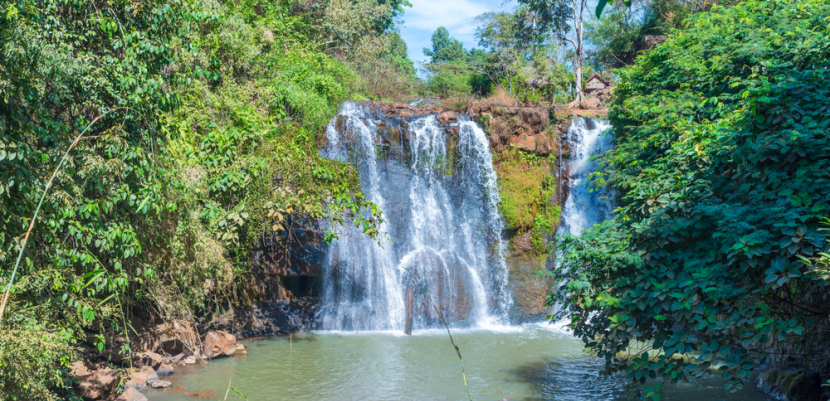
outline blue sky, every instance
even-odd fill
[[[423,47],[431,47],[431,35],[438,27],[443,26],[449,30],[450,36],[463,42],[466,50],[477,46],[477,41],[474,36],[475,32],[474,17],[489,11],[511,11],[516,5],[515,0],[489,0],[481,1],[459,0],[410,0],[412,7],[406,9],[402,18],[404,23],[400,25],[400,32],[403,39],[407,43],[410,58],[416,63],[416,68],[421,68],[419,62],[426,61],[427,57],[423,53]]]

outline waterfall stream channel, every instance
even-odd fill
[[[325,249],[320,307],[316,312],[317,330],[298,334],[245,340],[249,354],[212,361],[193,374],[178,372],[169,378],[175,385],[172,389],[147,391],[149,400],[189,400],[195,390],[222,400],[229,383],[252,400],[467,400],[460,362],[437,312],[447,319],[453,339],[463,355],[467,382],[473,400],[621,400],[626,380],[621,375],[600,376],[603,361],[583,353],[581,341],[573,337],[564,324],[516,319],[513,296],[508,289],[507,243],[498,206],[500,199],[488,138],[481,126],[462,114],[449,128],[440,124],[432,114],[403,121],[386,118],[363,104],[349,102],[329,124],[321,156],[350,163],[358,169],[364,194],[381,209],[384,219],[379,240],[369,239],[351,225],[331,228],[340,236]],[[569,188],[557,234],[576,234],[613,215],[610,193],[589,191],[585,184],[597,165],[589,158],[614,146],[607,121],[575,117],[567,133],[571,151],[567,169]],[[723,393],[721,379],[704,379],[667,386],[665,400],[770,400],[751,385],[736,393]],[[408,306],[411,311],[412,335],[405,335]],[[240,399],[232,389],[227,399]]]

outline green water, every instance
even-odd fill
[[[459,361],[444,330],[417,331],[412,337],[391,333],[366,332],[362,333],[324,332],[302,334],[294,337],[278,337],[242,342],[249,347],[247,356],[215,360],[190,372],[183,372],[181,368],[166,379],[174,382],[175,389],[147,391],[146,396],[151,400],[194,400],[187,392],[200,391],[208,397],[223,399],[229,382],[251,400],[361,400],[468,400]],[[618,400],[625,381],[619,377],[602,377],[598,373],[603,361],[583,355],[581,344],[569,334],[543,324],[498,330],[453,329],[453,336],[462,353],[468,384],[474,400]],[[768,400],[772,399],[751,387],[733,394],[723,393],[719,379],[707,379],[678,386],[669,384],[666,400],[702,401],[711,400]],[[242,399],[231,390],[227,400]]]

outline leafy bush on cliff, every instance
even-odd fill
[[[644,395],[659,399],[664,384],[708,374],[724,377],[727,389],[740,388],[770,351],[820,357],[827,355],[830,288],[826,274],[819,274],[802,260],[818,254],[827,244],[818,224],[830,211],[830,44],[830,2],[816,0],[806,1],[749,1],[730,8],[717,7],[689,19],[685,30],[675,32],[667,41],[622,70],[610,114],[616,146],[601,158],[607,182],[618,191],[620,199],[616,217],[586,232],[581,238],[565,238],[560,245],[566,253],[555,274],[568,282],[548,298],[551,303],[564,302],[558,317],[570,317],[576,335],[582,338],[587,348],[606,360],[607,371],[624,373],[636,388],[659,376],[668,381],[649,383]]]

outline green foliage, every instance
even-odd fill
[[[526,8],[521,8],[514,12],[486,13],[477,17],[478,27],[476,33],[479,43],[487,52],[485,62],[480,70],[491,79],[507,89],[510,95],[524,101],[539,101],[544,98],[553,99],[557,93],[567,88],[568,76],[563,64],[558,62],[556,54],[556,47],[548,41],[548,35],[534,23],[536,16]]]
[[[560,219],[561,207],[554,202],[552,198],[556,191],[556,178],[551,173],[554,162],[552,157],[540,157],[536,155],[524,153],[514,148],[497,154],[494,166],[499,180],[501,201],[499,205],[499,210],[504,218],[508,229],[518,231],[532,231],[531,242],[535,250],[541,255],[547,256],[547,245],[546,236],[552,233]]]
[[[67,340],[72,339],[70,333],[64,332],[53,333],[45,330],[44,325],[24,330],[16,329],[0,331],[0,398],[13,400],[22,399],[54,400],[63,399],[73,399],[71,390],[71,386],[66,385],[62,367],[57,369],[54,367],[68,364],[70,348],[67,344]]]
[[[586,53],[588,62],[600,69],[622,67],[633,63],[647,35],[668,35],[675,29],[682,29],[684,20],[695,14],[707,10],[710,5],[705,2],[694,2],[678,0],[662,0],[650,1],[634,0],[605,10],[600,18],[586,24],[585,42],[588,46]],[[737,3],[737,0],[722,0],[717,3],[723,6]]]
[[[770,350],[811,356],[827,342],[826,330],[830,313],[825,303],[829,288],[827,275],[803,261],[819,254],[828,243],[818,230],[830,207],[830,129],[830,86],[830,42],[827,27],[830,20],[830,4],[824,1],[749,1],[730,8],[714,7],[711,12],[693,15],[687,27],[622,71],[610,117],[614,127],[615,149],[602,156],[602,176],[621,196],[616,217],[574,238],[564,238],[559,246],[566,254],[557,267],[556,277],[567,282],[549,298],[550,303],[565,302],[556,317],[570,317],[575,334],[582,338],[588,350],[605,359],[609,372],[624,372],[635,388],[656,377],[672,382],[713,373],[726,379],[725,389],[739,389]],[[646,398],[659,399],[662,385],[646,389]]]
[[[375,90],[350,66],[358,49],[373,48],[395,60],[392,74],[415,74],[398,35],[386,31],[406,2],[371,2],[372,14],[339,2],[312,9],[290,0],[271,2],[142,2],[73,0],[37,2],[4,2],[0,16],[0,133],[0,289],[6,290],[14,261],[43,188],[77,134],[94,122],[58,172],[28,243],[0,330],[0,399],[48,399],[72,397],[64,366],[75,344],[88,340],[106,353],[121,345],[116,338],[126,330],[122,319],[134,316],[190,319],[232,302],[250,272],[250,249],[266,236],[279,239],[319,218],[359,225],[367,235],[376,236],[381,212],[361,195],[356,171],[348,165],[319,158],[315,140],[345,99]],[[403,79],[394,90],[403,91],[411,82]],[[328,26],[335,16],[347,16]]]
[[[432,35],[432,49],[423,48],[424,55],[431,58],[431,64],[438,64],[460,60],[465,56],[465,52],[463,48],[463,44],[458,40],[450,37],[448,30],[444,27],[439,27]]]
[[[449,62],[434,66],[434,71],[427,81],[427,86],[432,93],[442,98],[458,97],[468,95],[472,92],[472,84],[475,80],[476,75],[469,70],[465,64],[454,62]]]
[[[543,43],[547,41],[562,41],[565,36],[570,32],[572,28],[568,21],[572,20],[574,16],[574,3],[570,0],[519,0],[518,2],[526,15],[525,20],[529,23],[523,24],[532,28],[531,32],[527,36],[538,43]]]
[[[465,51],[460,41],[448,37],[448,33],[445,28],[441,27],[433,34],[433,44],[434,52],[424,48],[425,54],[432,57],[432,61],[425,68],[431,73],[425,86],[431,94],[443,98],[459,98],[468,97],[473,94],[481,96],[486,95],[491,90],[491,83],[489,79],[482,71],[487,62],[485,53],[475,48],[469,52]]]
[[[379,36],[370,37],[363,41],[360,47],[355,49],[347,62],[348,66],[359,74],[356,87],[362,92],[377,98],[386,99],[401,99],[411,95],[418,81],[414,64],[408,57],[407,47],[398,32],[392,31]]]
[[[168,175],[156,156],[161,152],[157,115],[180,104],[175,89],[190,79],[213,79],[212,70],[178,64],[184,49],[172,45],[172,39],[182,34],[186,25],[210,21],[212,15],[196,13],[189,3],[175,2],[115,2],[96,4],[86,1],[56,2],[5,2],[0,24],[2,35],[0,81],[3,103],[0,130],[0,258],[3,267],[2,289],[8,288],[10,269],[22,245],[21,238],[46,183],[70,144],[95,118],[100,116],[57,174],[29,241],[4,319],[3,333],[16,333],[23,337],[1,342],[4,359],[13,356],[32,365],[4,379],[3,399],[48,398],[47,391],[63,384],[60,371],[44,371],[64,361],[69,342],[87,338],[82,327],[90,327],[93,321],[120,318],[111,300],[126,290],[136,299],[143,299],[145,280],[153,280],[156,271],[144,259],[149,251],[166,248],[163,230],[177,206],[165,199],[162,184]]]

